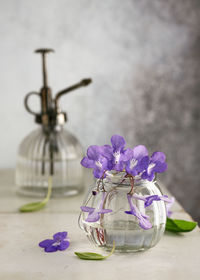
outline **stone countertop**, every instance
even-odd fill
[[[104,251],[91,245],[83,232],[78,228],[77,221],[79,212],[79,208],[83,200],[84,194],[74,197],[62,199],[51,199],[45,209],[32,213],[19,213],[18,209],[21,205],[29,202],[36,201],[35,199],[17,196],[15,192],[14,177],[14,170],[0,170],[0,276],[0,280],[14,279],[18,280],[60,279],[86,280],[95,279],[107,280],[130,279],[152,279],[156,280],[175,279],[190,279],[194,280],[199,279],[200,271],[200,236],[198,227],[193,231],[189,233],[177,234],[166,232],[160,242],[153,248],[144,252],[122,254],[116,253],[111,257],[104,261],[87,261],[78,259],[74,254],[74,251],[90,251],[104,254]],[[38,243],[42,240],[48,238],[57,231],[68,231],[71,242],[70,247],[66,251],[49,254],[45,253],[38,247]],[[173,207],[173,218],[177,218],[191,220],[191,218],[176,201]]]

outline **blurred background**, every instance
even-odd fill
[[[159,177],[184,207],[196,220],[200,220],[200,181],[199,177],[200,159],[199,147],[200,141],[200,30],[200,2],[196,0],[156,0],[152,1],[144,0],[109,0],[105,1],[91,0],[36,0],[32,1],[22,0],[0,0],[0,32],[1,36],[0,47],[1,94],[0,111],[1,145],[0,168],[15,168],[17,149],[22,139],[37,126],[34,122],[33,117],[26,112],[22,102],[26,93],[34,90],[38,91],[42,85],[41,72],[41,57],[33,52],[36,48],[45,47],[55,48],[56,53],[48,56],[49,84],[55,92],[86,77],[90,77],[94,80],[91,86],[72,93],[62,99],[62,109],[68,112],[69,121],[65,126],[78,137],[85,149],[90,144],[107,144],[112,134],[119,134],[125,137],[129,146],[140,144],[146,145],[151,151],[160,150],[167,154],[168,164],[168,171]],[[33,99],[34,107],[39,109],[39,103]]]

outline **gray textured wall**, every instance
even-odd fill
[[[22,101],[26,92],[39,89],[41,85],[40,66],[40,58],[31,52],[36,48],[45,46],[56,48],[56,53],[49,56],[49,79],[54,91],[73,83],[84,77],[92,76],[94,83],[90,88],[83,89],[63,99],[63,109],[68,110],[69,118],[68,128],[80,138],[85,148],[91,143],[102,144],[108,141],[112,134],[117,133],[124,135],[129,145],[144,144],[152,150],[163,150],[168,156],[169,170],[160,177],[186,208],[196,219],[200,217],[200,190],[199,173],[200,163],[199,142],[200,116],[199,99],[200,36],[200,2],[196,0],[139,0],[109,0],[105,1],[91,0],[64,0],[54,1],[0,0],[0,7],[0,65],[1,77],[0,90],[2,99],[0,104],[1,148],[0,167],[14,166],[16,158],[17,147],[22,138],[35,127],[30,116],[24,111]]]

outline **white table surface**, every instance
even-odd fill
[[[200,232],[198,227],[192,232],[183,234],[165,233],[158,245],[151,249],[144,252],[122,254],[116,253],[109,258],[103,261],[92,261],[80,260],[74,255],[74,251],[88,251],[106,254],[102,250],[91,245],[83,232],[78,228],[77,221],[80,206],[82,202],[84,195],[70,198],[60,199],[52,199],[45,209],[32,213],[19,213],[17,208],[21,205],[36,200],[28,198],[17,196],[15,192],[14,177],[14,172],[11,170],[0,170],[0,280],[14,279],[15,280],[37,280],[41,279],[56,280],[87,280],[93,279],[96,280],[140,279],[138,280],[148,279],[161,280],[188,279],[193,280],[200,279]],[[44,253],[42,249],[38,247],[38,243],[44,239],[49,238],[58,231],[68,231],[71,242],[70,246],[66,251],[51,253]],[[174,211],[173,218],[177,218],[191,220],[191,218],[176,201],[172,209]]]

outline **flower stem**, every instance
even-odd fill
[[[47,194],[45,198],[42,202],[46,204],[49,200],[51,196],[52,190],[52,176],[49,176],[48,181],[48,190]]]
[[[129,193],[127,194],[133,195],[134,191],[134,177],[131,175],[126,176],[129,177],[131,186],[131,189]]]
[[[22,212],[30,212],[37,211],[41,209],[46,205],[49,200],[51,196],[52,190],[52,176],[49,176],[48,181],[48,191],[46,196],[42,201],[30,203],[24,205],[19,208],[19,211]]]
[[[104,192],[105,191],[103,183],[103,181],[105,174],[107,171],[106,169],[103,173],[102,177],[99,179],[97,187],[97,191],[99,191],[99,188],[101,182],[102,184]]]
[[[113,239],[113,247],[111,251],[108,255],[104,257],[105,259],[109,257],[114,253],[115,249],[115,241]]]

